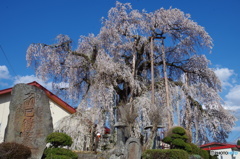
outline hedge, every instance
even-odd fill
[[[186,151],[178,149],[150,149],[152,150],[147,150],[143,152],[143,156],[142,154],[143,159],[188,159],[189,157],[188,153]]]
[[[199,155],[195,154],[194,155],[190,155],[189,159],[201,159],[203,158]]]
[[[78,155],[70,150],[62,148],[48,148],[44,150],[44,155],[45,157],[42,158],[49,159],[77,159],[78,157]]]

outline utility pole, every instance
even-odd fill
[[[161,49],[162,53],[163,67],[164,79],[166,95],[166,100],[167,116],[167,128],[169,129],[173,124],[171,118],[170,106],[169,91],[168,80],[167,75],[166,58],[164,46],[164,41],[165,37],[161,36],[157,36],[153,37],[154,36],[150,37],[150,41],[151,43],[150,47],[151,51],[151,72],[152,88],[152,92],[151,101],[153,106],[155,103],[155,98],[154,79],[154,68],[153,51],[153,40],[156,39],[160,39],[161,41]]]
[[[153,51],[153,43],[154,37],[150,37],[150,42],[151,56],[151,84],[152,92],[151,99],[152,107],[155,103],[155,91],[154,87],[155,83],[154,78],[154,66]]]
[[[168,128],[167,126],[168,130],[173,124],[172,123],[171,117],[170,106],[169,91],[168,80],[167,75],[166,60],[164,45],[164,41],[165,37],[161,37],[163,36],[159,37],[160,40],[161,38],[161,43],[162,55],[163,65],[164,79],[165,83],[166,99],[167,114]]]

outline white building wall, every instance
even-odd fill
[[[217,153],[218,155],[218,159],[240,159],[240,152],[238,151],[234,151],[230,148],[225,149],[213,150],[210,151],[213,151]],[[228,152],[228,154],[224,153],[227,152]]]
[[[50,102],[50,108],[53,122],[53,126],[54,130],[56,127],[56,123],[61,119],[64,117],[68,116],[69,115],[71,114],[65,111],[65,110],[60,107],[55,103],[51,100],[49,100]]]
[[[9,110],[11,95],[11,93],[7,93],[0,96],[0,143],[3,142],[5,131],[8,121]],[[53,123],[53,127],[55,130],[56,122],[57,122],[64,117],[69,115],[71,114],[60,107],[55,103],[51,100],[49,98],[50,105],[50,109],[52,117]]]
[[[5,131],[5,129],[7,125],[9,112],[9,108],[11,95],[10,93],[6,93],[8,94],[1,95],[0,102],[0,143],[3,142]]]

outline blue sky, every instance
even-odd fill
[[[101,17],[106,17],[109,9],[115,6],[115,0],[25,0],[1,0],[0,3],[0,68],[0,90],[11,87],[17,83],[23,83],[32,82],[33,80],[37,81],[50,89],[50,83],[44,83],[35,77],[33,69],[26,67],[26,51],[28,46],[32,43],[44,43],[51,44],[55,42],[55,37],[59,34],[68,34],[73,40],[76,48],[79,36],[91,33],[97,34],[101,26]],[[141,10],[144,9],[149,12],[153,11],[162,7],[167,9],[171,6],[179,9],[186,13],[191,14],[191,18],[206,29],[214,41],[214,47],[211,54],[206,53],[207,58],[211,61],[210,67],[215,69],[216,73],[222,81],[223,89],[221,96],[225,102],[225,108],[236,111],[236,116],[240,118],[240,53],[239,49],[240,43],[240,33],[239,29],[240,23],[240,0],[127,0],[119,1],[123,3],[130,2],[133,8]],[[240,124],[238,121],[229,138],[229,142],[234,142],[240,135]]]

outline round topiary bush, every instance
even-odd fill
[[[174,139],[171,144],[175,146],[175,148],[178,148],[176,149],[180,148],[180,149],[184,148],[185,144],[185,142],[181,139]]]
[[[185,129],[181,127],[175,127],[172,129],[172,133],[181,135],[185,135],[186,133]]]
[[[191,133],[187,130],[180,126],[173,126],[175,127],[171,127],[165,134],[166,138],[168,136],[172,136],[173,134],[177,134],[183,136],[185,137],[183,138],[185,138],[187,143],[191,143],[192,138]],[[183,133],[183,129],[185,132],[186,133]]]
[[[172,142],[172,138],[168,136],[164,138],[163,141],[164,142],[168,144],[170,144]]]
[[[55,132],[50,134],[49,134],[46,139],[46,142],[51,144],[50,148],[45,149],[42,158],[47,159],[77,159],[78,157],[78,155],[70,150],[69,149],[61,148],[64,146],[71,146],[73,142],[71,137],[64,133]]]
[[[50,134],[49,134],[46,139],[46,142],[51,144],[52,146],[53,147],[58,148],[56,147],[71,146],[73,142],[71,137],[64,133],[55,132]]]
[[[30,157],[31,156],[31,152],[30,148],[21,144],[20,144],[13,142],[5,142],[0,144],[0,159],[26,159]]]
[[[181,139],[185,141],[189,140],[188,139],[188,136],[186,135],[173,134],[172,133],[171,138],[176,139]]]
[[[167,135],[163,140],[163,142],[167,143],[168,144],[169,144],[171,149],[181,149],[187,151],[189,153],[193,152],[192,151],[192,148],[188,141],[192,139],[189,139],[191,136],[187,134],[187,130],[186,130],[182,127],[176,126],[178,127],[174,127],[170,128],[168,132],[167,133],[168,137]]]
[[[184,150],[188,152],[189,153],[193,152],[192,151],[192,148],[189,143],[185,143],[184,146]]]

